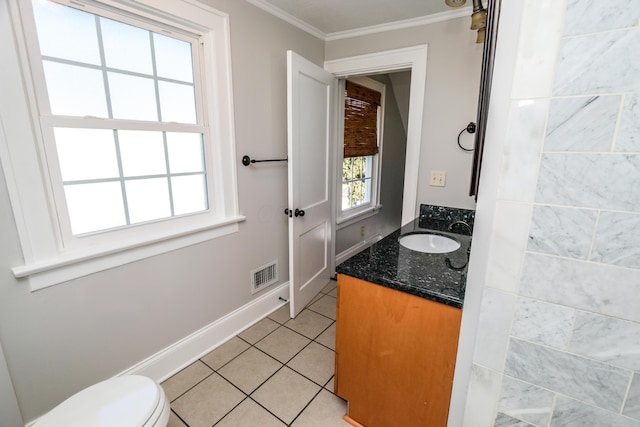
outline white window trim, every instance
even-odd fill
[[[384,125],[384,109],[386,85],[376,80],[366,77],[349,77],[348,80],[377,91],[381,93],[381,104],[378,113],[379,128],[378,129],[378,153],[375,157],[372,179],[373,188],[370,202],[347,210],[342,210],[342,168],[344,157],[344,96],[345,80],[340,81],[339,135],[338,166],[337,168],[338,174],[336,193],[338,199],[336,205],[336,222],[338,229],[377,214],[381,207],[380,198],[383,145]]]
[[[145,232],[142,227],[130,227],[134,231],[127,240],[106,242],[94,246],[81,248],[65,248],[62,243],[46,166],[39,122],[34,85],[28,59],[28,49],[25,41],[23,23],[31,24],[20,16],[21,0],[11,0],[0,3],[0,54],[5,65],[0,68],[0,92],[3,101],[0,105],[0,156],[24,258],[24,265],[11,269],[17,278],[28,278],[32,291],[145,258],[236,232],[240,221],[246,219],[239,214],[236,175],[229,30],[229,20],[227,15],[194,0],[104,0],[109,3],[133,14],[151,15],[155,20],[173,25],[196,27],[207,40],[209,48],[202,54],[208,69],[215,72],[205,88],[205,96],[215,108],[209,108],[209,123],[214,143],[210,145],[213,160],[206,173],[213,174],[213,201],[218,210],[216,218],[199,219],[197,214],[169,220],[164,223],[180,222],[180,228],[167,231],[160,223],[150,224],[154,232]]]

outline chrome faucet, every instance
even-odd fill
[[[467,222],[463,221],[455,221],[448,226],[448,231],[453,231],[453,228],[457,225],[461,225],[467,228],[468,234],[470,237],[472,234],[472,229],[470,225]]]

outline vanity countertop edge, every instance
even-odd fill
[[[434,223],[419,217],[348,259],[336,267],[336,272],[430,300],[457,308],[462,308],[464,300],[471,236],[448,231],[443,231],[442,227],[434,226]],[[402,246],[398,241],[401,236],[412,233],[429,233],[442,235],[456,240],[461,244],[457,250],[447,253],[424,253],[411,250]]]

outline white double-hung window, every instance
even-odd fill
[[[356,220],[361,219],[363,215],[375,213],[380,207],[380,179],[384,109],[385,85],[373,79],[360,77],[346,80],[343,93],[344,101],[342,143],[343,147],[340,158],[342,166],[338,192],[340,198],[337,218],[338,224],[348,224]]]
[[[13,269],[17,277],[29,277],[33,290],[116,265],[202,241],[237,230],[238,214],[235,177],[227,16],[191,0],[94,0],[11,0],[11,18],[17,45],[15,74],[9,70],[3,89],[20,75],[24,83],[24,111],[10,112],[7,104],[0,108],[4,137],[3,162],[26,263]],[[8,117],[12,114],[25,123],[32,122],[31,134],[19,131]],[[21,158],[31,172],[38,170],[37,176],[16,166]],[[3,42],[2,50],[10,49],[9,41]],[[9,96],[22,97],[14,88]],[[45,212],[32,212],[33,207],[41,207]]]

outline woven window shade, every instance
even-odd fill
[[[344,139],[344,158],[374,155],[378,153],[377,128],[378,114],[378,110],[381,100],[381,94],[376,91],[360,85],[346,81],[345,102]]]

